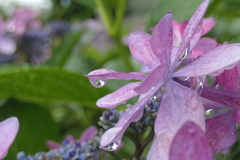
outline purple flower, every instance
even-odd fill
[[[0,159],[2,159],[7,155],[9,147],[10,147],[14,140],[18,131],[19,127],[19,122],[17,118],[16,117],[12,117],[0,122]]]
[[[155,133],[155,138],[148,155],[148,159],[159,159],[163,160],[169,158],[169,152],[172,141],[177,132],[186,122],[191,121],[198,125],[205,132],[205,127],[204,108],[198,94],[202,91],[203,83],[202,79],[207,75],[212,74],[219,74],[219,71],[226,69],[235,65],[240,59],[240,44],[226,44],[212,49],[197,60],[182,68],[174,72],[183,59],[187,58],[191,58],[191,52],[198,43],[201,36],[204,33],[202,25],[202,18],[210,0],[204,0],[185,27],[182,37],[182,41],[179,47],[173,46],[173,39],[172,16],[169,11],[154,28],[151,36],[145,33],[140,32],[132,33],[129,37],[129,47],[134,58],[145,66],[142,70],[150,72],[147,76],[140,73],[117,73],[111,70],[105,69],[96,70],[87,75],[93,85],[99,87],[103,87],[108,79],[139,79],[143,82],[135,82],[124,86],[118,90],[98,100],[97,106],[107,108],[114,108],[120,104],[125,103],[128,99],[138,95],[141,95],[137,103],[127,110],[115,126],[107,131],[103,136],[100,143],[101,147],[106,149],[110,145],[119,145],[121,139],[125,130],[131,122],[139,120],[143,113],[143,107],[153,97],[157,94],[162,92],[163,95],[160,104],[160,108],[154,125]],[[172,80],[173,77],[191,77],[191,89],[180,84]]]

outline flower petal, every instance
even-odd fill
[[[151,45],[152,43],[152,49],[154,52],[154,53],[158,58],[159,59],[162,66],[163,67],[168,68],[169,64],[170,56],[172,44],[172,38],[173,34],[172,27],[172,15],[169,11],[159,22],[154,28],[152,34]]]
[[[19,122],[17,118],[16,117],[12,117],[5,120],[0,123],[0,155],[0,159],[3,159],[7,154],[9,148],[13,142],[17,134],[19,127]]]
[[[47,145],[50,150],[51,148],[51,150],[60,148],[62,146],[60,144],[56,142],[51,140],[47,140],[46,142],[46,146]]]
[[[172,22],[173,30],[173,46],[175,46],[175,47],[180,45],[182,40],[181,26],[177,21],[173,20]]]
[[[140,85],[140,82],[134,82],[129,84],[128,84],[122,87],[116,91],[103,97],[98,100],[96,104],[100,107],[102,108],[106,108],[111,109],[117,107],[119,105],[124,103],[129,99],[138,95],[138,93],[134,91],[134,88]]]
[[[157,117],[154,126],[156,138],[154,141],[148,154],[149,159],[155,159],[168,160],[170,146],[173,138],[176,133],[184,123],[190,120],[194,122],[199,125],[202,130],[205,130],[205,125],[204,110],[200,100],[196,92],[191,89],[173,81],[170,81],[166,86],[163,95]]]
[[[143,98],[130,108],[125,112],[121,118],[114,127],[105,132],[102,137],[100,143],[101,148],[105,149],[105,146],[107,146],[113,143],[117,142],[119,143],[125,131],[130,124],[131,122],[138,121],[141,117],[140,118],[139,113],[141,114],[144,108],[144,106],[150,99],[151,98],[160,90],[162,86],[160,85],[157,86],[157,87],[152,90]],[[136,118],[137,117],[139,118]]]
[[[180,69],[173,74],[174,77],[191,77],[204,76],[209,74],[213,75],[220,74],[222,70],[232,68],[240,59],[240,53],[239,55],[240,49],[240,44],[235,43],[237,44],[230,44],[222,45],[213,49],[209,52],[190,64]],[[216,72],[221,71],[218,73]]]
[[[201,100],[204,107],[204,109],[208,110],[209,109],[215,109],[226,108],[228,107],[222,104],[220,104],[216,102],[209,100],[205,98],[202,98],[201,96]]]
[[[85,142],[91,139],[95,136],[98,131],[98,130],[95,126],[91,126],[87,128],[82,134],[79,141],[81,142]]]
[[[161,63],[154,53],[151,47],[151,35],[148,34],[143,32],[134,32],[129,35],[128,42],[129,48],[131,52],[134,59],[143,64],[147,66],[152,69]]]
[[[130,80],[134,79],[139,80],[143,80],[146,76],[144,74],[137,72],[124,73],[120,72],[115,72],[114,70],[108,69],[99,69],[95,70],[91,72],[87,75],[84,75],[90,79],[106,79],[104,80],[111,79],[116,79],[120,80],[121,79]]]
[[[184,31],[183,35],[183,39],[181,44],[179,48],[179,51],[172,65],[172,70],[174,70],[176,66],[177,62],[180,58],[180,57],[186,53],[191,52],[190,47],[191,49],[194,48],[190,46],[190,41],[196,33],[200,32],[199,31],[202,27],[202,19],[204,15],[206,10],[209,3],[209,0],[204,0],[192,16],[187,25]]]
[[[149,91],[153,87],[154,87],[160,83],[163,84],[166,82],[166,73],[168,69],[161,65],[160,65],[154,69],[145,79],[141,84],[134,89],[134,91],[135,91],[140,94],[143,94]]]
[[[215,39],[204,37],[205,38],[201,38],[198,42],[197,44],[192,51],[192,53],[191,58],[198,59],[196,58],[200,57],[214,48],[215,48],[218,44]]]
[[[204,30],[203,35],[207,34],[215,25],[216,23],[216,21],[211,17],[207,18],[203,18],[203,22],[202,26],[203,30]]]
[[[228,148],[236,141],[236,124],[233,118],[233,115],[234,111],[232,110],[228,110],[228,111],[214,117],[206,119],[206,133],[205,133],[213,152],[216,153]]]
[[[195,159],[200,160],[213,160],[213,154],[206,138],[204,133],[200,128],[200,127],[193,122],[189,121],[187,121],[181,128],[177,133],[172,143],[170,151],[170,160],[191,160]]]
[[[216,76],[216,79],[219,84],[224,90],[232,92],[237,92],[238,90],[238,69],[236,65],[234,68],[227,70],[223,71],[220,75]]]

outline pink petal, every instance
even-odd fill
[[[203,34],[204,36],[206,34],[215,26],[216,22],[212,17],[208,17],[210,18],[205,18],[203,19],[203,23],[202,27],[204,31]]]
[[[236,65],[234,68],[227,70],[223,71],[220,75],[216,76],[216,79],[219,84],[224,90],[232,92],[237,92],[238,90],[238,69]]]
[[[161,65],[157,67],[146,77],[146,78],[141,84],[134,89],[134,91],[135,91],[140,94],[143,94],[147,92],[153,87],[154,87],[160,83],[163,84],[166,82],[166,73],[168,69],[169,68],[164,68],[166,67]]]
[[[187,121],[180,129],[177,133],[172,143],[170,151],[170,160],[195,160],[193,159],[202,160],[213,160],[213,154],[206,138],[203,131],[202,131],[200,127],[193,122],[189,121]]]
[[[174,47],[179,46],[180,46],[182,39],[181,26],[177,21],[173,20],[172,22],[173,30],[173,46],[176,46]]]
[[[229,111],[211,118],[206,119],[206,136],[212,149],[214,153],[221,151],[228,148],[235,142],[236,138],[236,126],[233,116],[234,111],[230,110]]]
[[[158,65],[161,63],[154,53],[151,47],[151,35],[148,34],[143,32],[135,32],[130,34],[128,40],[129,48],[131,52],[134,59],[143,64],[149,67],[149,68],[153,69]]]
[[[54,141],[50,140],[48,140],[47,142],[46,140],[46,145],[47,145],[50,150],[51,148],[51,150],[60,148],[62,146],[60,144]]]
[[[91,126],[85,130],[82,134],[80,138],[80,142],[85,142],[91,139],[95,136],[98,131],[98,130],[95,126]]]
[[[240,53],[239,55],[240,49],[240,44],[225,44],[227,45],[222,45],[213,49],[209,52],[198,59],[192,63],[177,71],[172,75],[175,77],[193,77],[209,75],[209,74],[213,75],[218,75],[225,69],[229,69],[233,67],[240,59]]]
[[[7,154],[9,148],[13,142],[17,134],[19,127],[19,122],[17,118],[16,117],[12,117],[5,120],[0,123],[0,159],[3,159]]]
[[[192,58],[197,59],[197,58],[202,56],[204,54],[208,52],[217,46],[218,44],[215,39],[204,37],[205,38],[201,38],[195,47],[192,51],[191,59]]]
[[[168,160],[170,146],[174,136],[183,124],[189,120],[194,122],[199,125],[202,130],[205,130],[205,125],[204,110],[200,100],[196,92],[191,89],[184,86],[174,81],[170,81],[166,86],[161,102],[161,103],[155,123],[155,126],[154,126],[156,138],[154,141],[148,154],[148,159],[155,159]]]
[[[126,111],[121,118],[114,127],[105,132],[102,137],[100,143],[101,148],[105,149],[105,147],[113,143],[118,142],[118,144],[119,144],[124,133],[127,128],[130,124],[132,122],[137,121],[141,118],[138,113],[142,113],[145,104],[157,93],[162,86],[160,85],[157,86],[152,90],[143,98],[139,101],[133,106]],[[137,117],[139,118],[136,118]]]
[[[170,54],[171,52],[173,31],[172,30],[172,14],[169,12],[164,16],[154,28],[152,34],[151,45],[152,43],[152,49],[160,61],[162,66],[166,68],[168,68],[169,64]]]
[[[116,107],[121,104],[123,104],[129,99],[138,95],[138,93],[134,91],[134,88],[140,85],[140,82],[135,82],[128,84],[122,87],[116,91],[103,97],[97,101],[96,105],[102,108],[106,108],[111,109]]]

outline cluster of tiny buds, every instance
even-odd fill
[[[66,139],[62,141],[62,145],[60,148],[51,150],[48,152],[40,152],[32,156],[28,156],[23,152],[19,152],[17,156],[17,160],[64,160],[96,160],[100,158],[104,153],[104,152],[106,152],[99,148],[100,143],[100,139],[102,135],[102,133],[101,131],[97,133],[93,139],[89,140],[86,142],[78,142],[68,143],[70,142]]]
[[[142,117],[139,121],[131,123],[129,127],[129,129],[139,133],[141,133],[145,132],[148,126],[153,125],[156,117],[157,112],[160,104],[155,101],[150,101],[149,103],[144,106],[144,113]],[[104,111],[101,117],[100,116],[100,121],[97,123],[101,126],[106,130],[107,130],[113,127],[118,121],[124,113],[124,111],[119,111],[115,109],[109,109],[111,110]],[[127,108],[130,108],[131,106],[132,105],[127,105]]]

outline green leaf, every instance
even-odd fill
[[[74,73],[55,67],[45,67],[47,66],[39,67],[11,67],[7,70],[7,66],[5,66],[2,72],[0,67],[0,98],[5,98],[14,97],[32,101],[47,102],[59,101],[72,102],[78,102],[78,103],[88,107],[95,107],[95,101],[105,95],[109,91],[105,88],[99,89],[94,88],[90,83],[88,79],[82,75]]]
[[[147,27],[147,31],[149,31],[150,28],[155,26],[159,21],[167,12],[167,11],[171,10],[173,15],[173,19],[178,21],[181,22],[185,20],[189,20],[191,16],[195,11],[202,1],[203,0],[159,0],[161,1],[156,1],[156,3],[150,13],[148,14],[149,20]]]
[[[9,151],[7,157],[3,160],[12,160],[16,159],[17,152],[23,151],[27,154],[34,154],[40,151],[48,151],[46,144],[45,145],[46,140],[53,140],[58,141],[58,129],[57,125],[53,120],[47,110],[40,106],[33,103],[27,103],[12,99],[5,104],[0,108],[0,122],[12,116],[18,117],[20,125],[19,130],[16,138]]]
[[[67,35],[58,46],[53,51],[53,53],[50,59],[46,62],[45,63],[46,65],[55,66],[64,66],[66,62],[67,62],[79,40],[84,31],[82,29],[81,31],[73,32]]]
[[[93,0],[74,0],[74,1],[87,8],[91,9],[95,9],[95,1]]]

